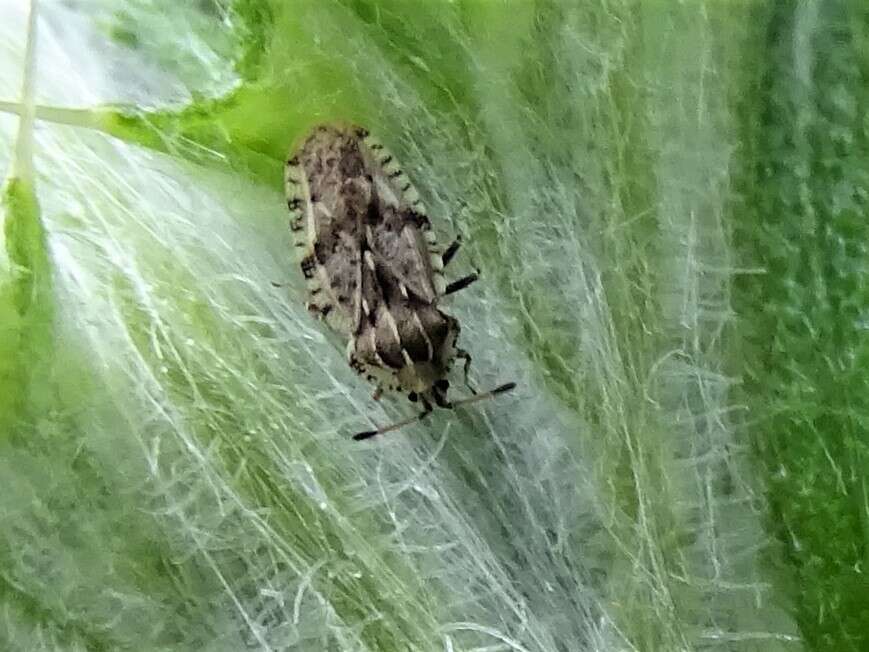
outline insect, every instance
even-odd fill
[[[439,248],[424,205],[417,191],[389,152],[363,128],[347,125],[326,124],[315,127],[291,154],[285,167],[285,187],[295,248],[308,291],[307,309],[348,340],[346,355],[351,367],[377,386],[372,397],[378,401],[383,391],[400,391],[422,406],[422,412],[416,417],[353,436],[360,441],[426,418],[435,406],[449,409],[514,389],[516,383],[507,383],[478,395],[467,380],[472,356],[456,344],[460,331],[458,320],[438,309],[439,299],[466,287],[478,279],[476,272],[447,284],[442,273],[461,246],[458,238],[444,250]],[[464,379],[473,396],[456,402],[446,399],[449,382],[446,377],[456,359],[464,360]]]

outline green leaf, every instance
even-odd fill
[[[38,52],[39,88],[0,98],[0,140],[16,153],[3,197],[4,244],[0,254],[0,519],[0,648],[19,649],[609,650],[858,650],[865,647],[867,526],[865,402],[866,145],[865,141],[866,11],[842,0],[776,3],[519,2],[363,0],[135,2],[39,5],[46,25],[71,24]],[[454,413],[439,410],[424,422],[360,446],[350,434],[414,414],[400,396],[370,400],[371,389],[343,362],[345,344],[306,313],[303,280],[293,263],[282,188],[283,160],[311,125],[328,120],[362,123],[388,145],[422,194],[441,240],[465,235],[455,274],[480,267],[482,280],[442,305],[462,323],[461,342],[475,357],[471,375],[480,388],[517,380],[516,392]],[[1,27],[0,89],[15,88],[28,55],[15,47],[20,8]]]
[[[866,620],[869,610],[869,585],[865,577],[869,516],[866,487],[869,470],[869,439],[867,435],[866,311],[867,299],[867,230],[865,215],[869,186],[865,124],[867,58],[865,29],[869,14],[861,5],[839,2],[805,4],[793,2],[759,13],[757,40],[765,56],[754,55],[762,64],[745,76],[753,89],[741,127],[746,150],[740,183],[745,198],[735,230],[742,257],[767,271],[762,277],[743,277],[735,286],[735,307],[748,318],[742,327],[746,401],[757,418],[753,438],[768,481],[769,526],[787,551],[779,582],[781,592],[793,596],[794,610],[810,649],[860,650],[869,645]]]

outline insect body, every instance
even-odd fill
[[[348,340],[347,353],[349,365],[376,385],[375,399],[385,390],[402,391],[423,406],[422,415],[378,430],[358,433],[357,440],[380,434],[427,416],[433,404],[447,408],[488,397],[513,388],[513,382],[463,401],[451,402],[445,397],[449,386],[446,376],[457,357],[465,361],[465,382],[471,355],[456,345],[460,329],[457,320],[439,309],[437,299],[467,286],[478,278],[475,273],[446,285],[442,271],[459,248],[458,239],[445,250],[439,250],[422,200],[391,154],[361,127],[324,125],[315,128],[289,158],[285,172],[285,184],[295,246],[308,287],[308,309]]]

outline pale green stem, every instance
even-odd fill
[[[33,172],[33,131],[35,119],[35,82],[36,60],[37,20],[37,0],[30,0],[28,23],[28,35],[25,54],[24,69],[21,97],[20,123],[11,170],[11,176],[28,182],[32,182]]]
[[[99,116],[101,112],[90,109],[84,109],[33,105],[33,117],[40,120],[58,124],[89,128],[97,128],[100,124]],[[0,112],[17,115],[23,117],[25,113],[25,106],[20,102],[0,101]]]

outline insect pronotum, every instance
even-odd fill
[[[442,272],[461,246],[458,238],[445,249],[439,248],[424,205],[414,187],[387,149],[360,127],[329,124],[316,126],[290,155],[285,170],[285,185],[295,248],[308,286],[308,310],[348,340],[347,355],[350,366],[375,385],[375,400],[386,390],[406,392],[410,400],[422,404],[422,412],[415,417],[353,436],[360,441],[426,418],[434,407],[451,408],[489,398],[515,388],[515,383],[507,383],[478,395],[467,381],[471,355],[456,344],[460,329],[458,321],[438,308],[440,297],[459,291],[478,279],[476,272],[447,284]],[[457,401],[447,400],[448,374],[456,358],[464,361],[464,379],[473,396]]]

